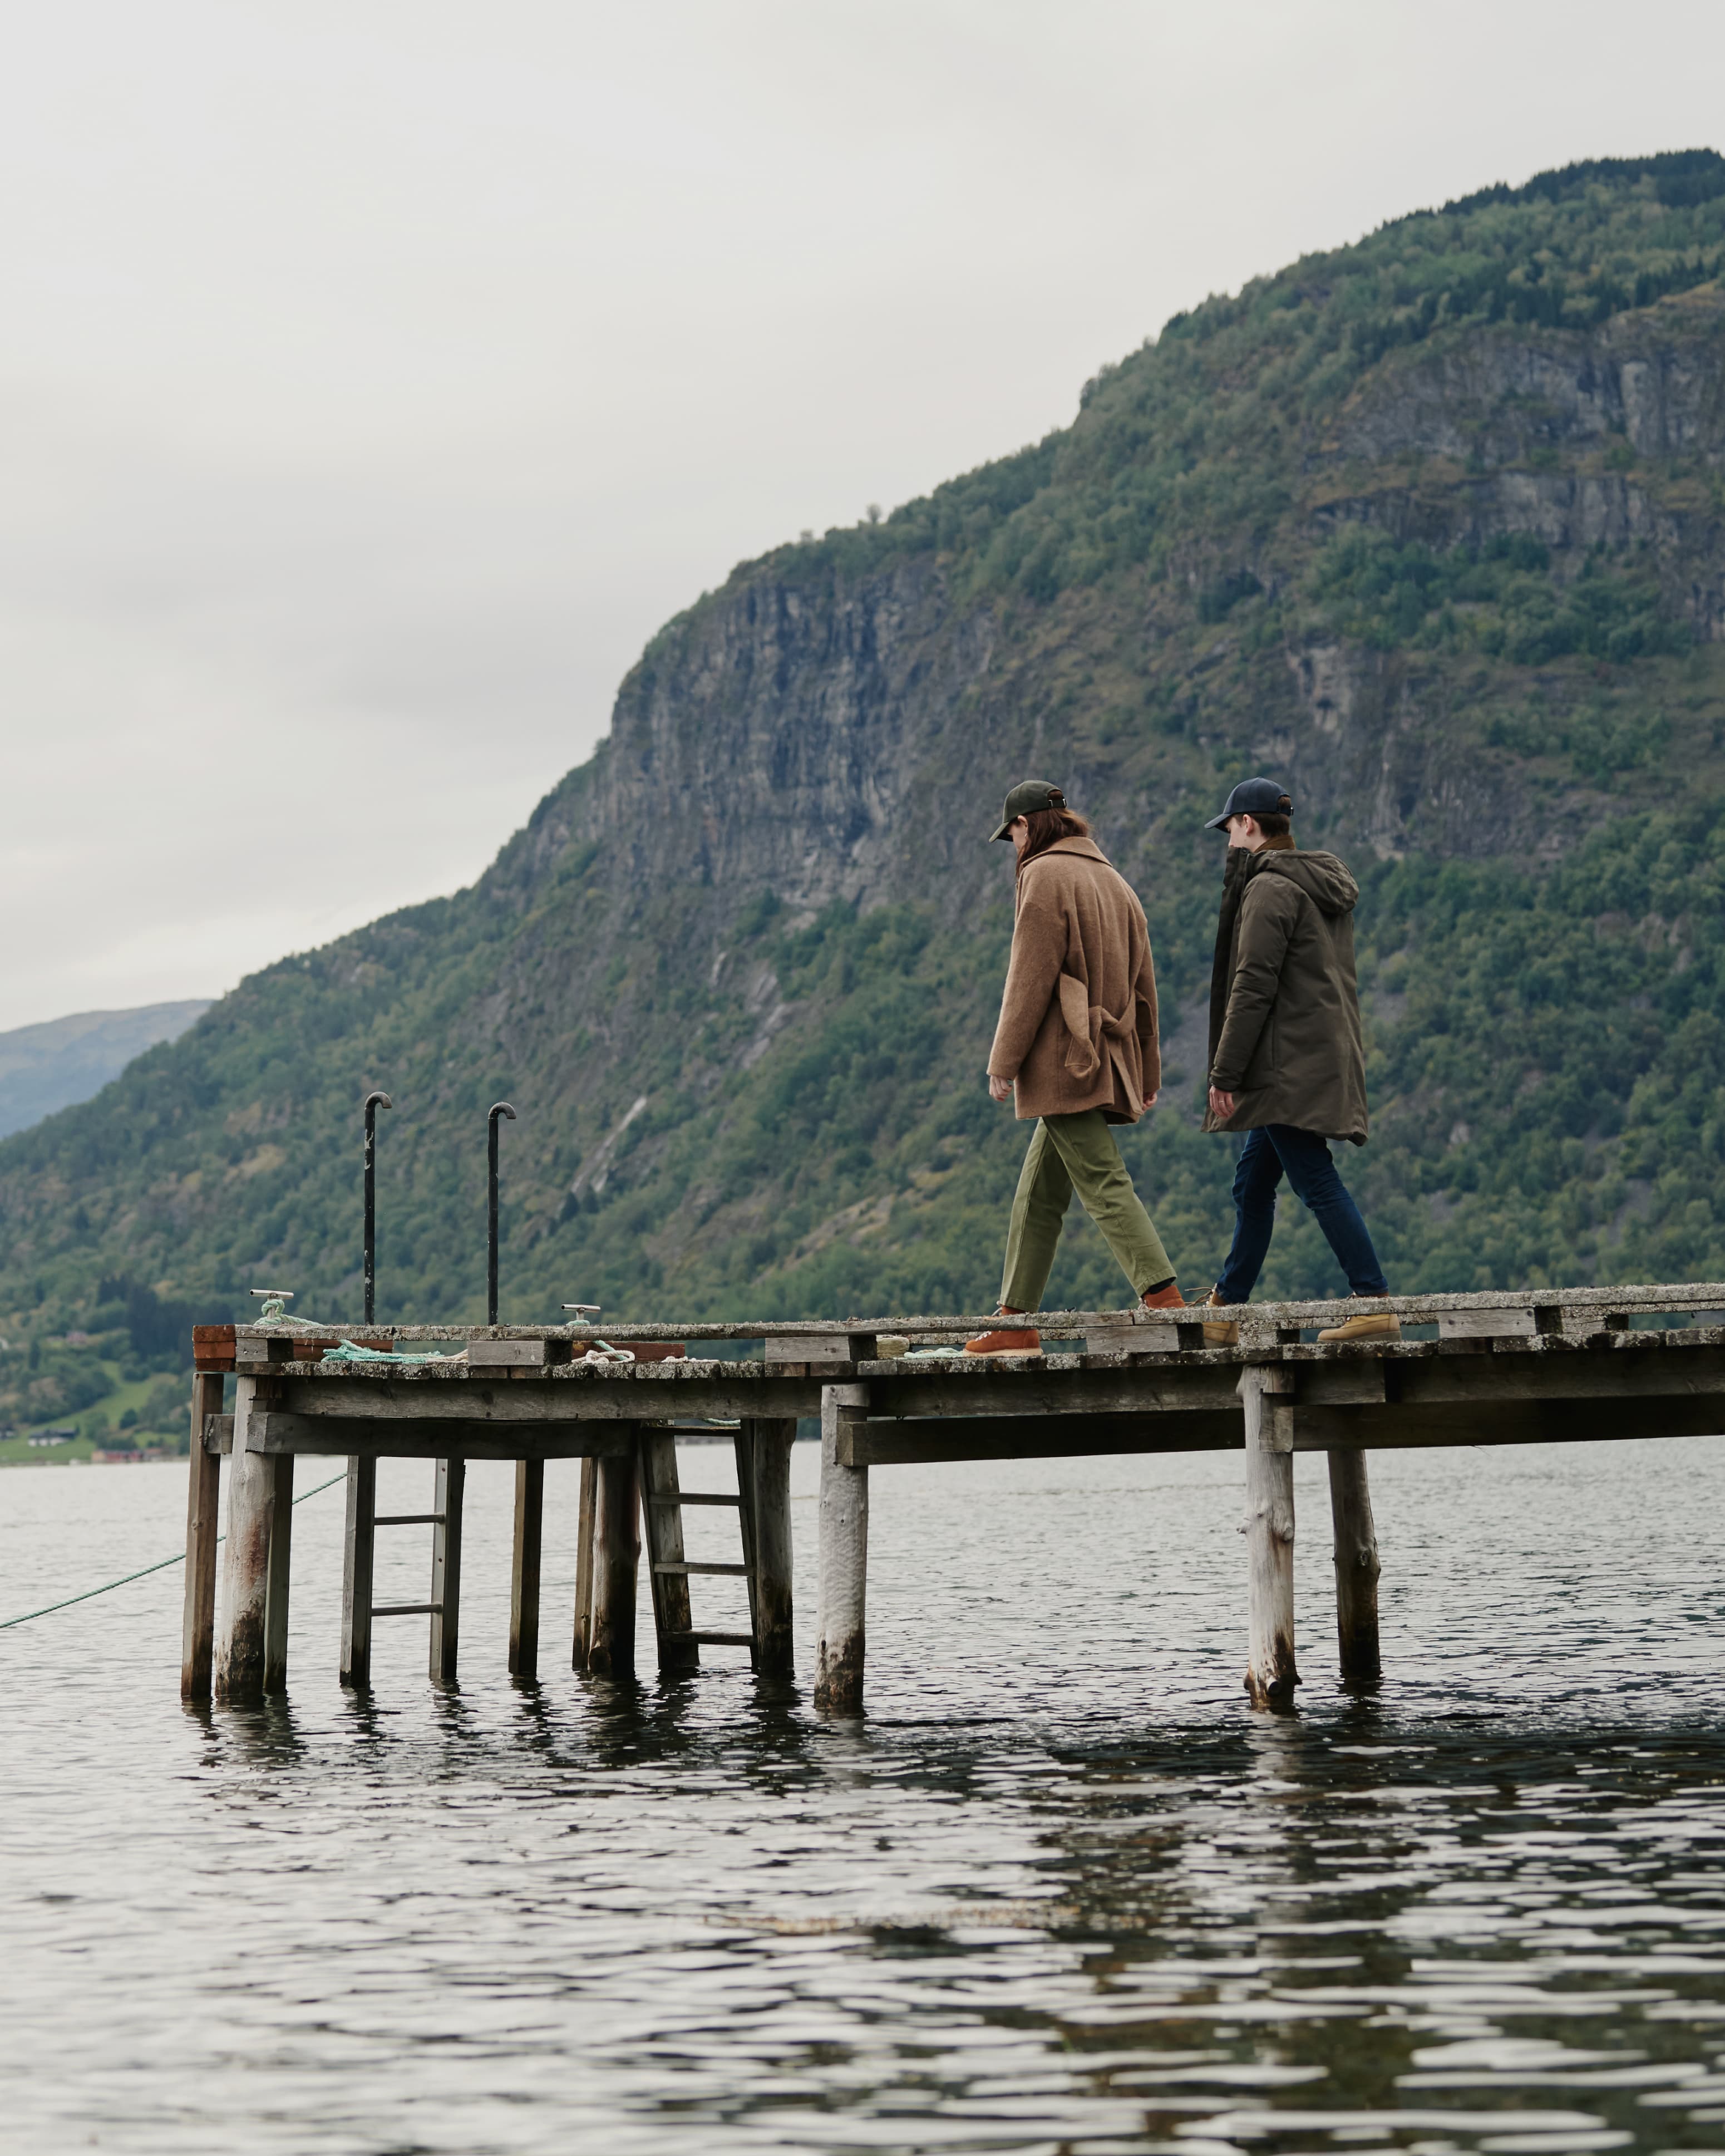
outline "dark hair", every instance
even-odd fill
[[[1017,872],[1021,874],[1028,862],[1061,839],[1088,837],[1091,828],[1086,819],[1064,808],[1030,811],[1024,818],[1029,834],[1025,847],[1018,857]]]
[[[1266,839],[1286,837],[1291,834],[1291,819],[1290,814],[1272,813],[1260,814],[1252,813],[1252,819]]]

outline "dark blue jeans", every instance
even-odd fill
[[[1338,1174],[1324,1137],[1290,1126],[1269,1125],[1250,1131],[1240,1154],[1232,1188],[1237,1219],[1233,1245],[1218,1288],[1224,1302],[1248,1301],[1268,1251],[1274,1226],[1276,1189],[1285,1173],[1295,1194],[1312,1210],[1356,1296],[1383,1296],[1389,1291],[1363,1218]]]

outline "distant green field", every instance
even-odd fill
[[[61,1465],[89,1461],[95,1450],[158,1450],[169,1455],[185,1451],[188,1446],[190,1373],[172,1378],[154,1373],[127,1380],[115,1363],[102,1359],[95,1368],[111,1380],[110,1390],[76,1414],[50,1416],[45,1422],[20,1428],[17,1435],[0,1439],[0,1464]],[[71,1442],[50,1447],[32,1446],[29,1437],[47,1428],[74,1429],[80,1433]],[[131,1425],[122,1427],[122,1418],[130,1413],[137,1418]]]

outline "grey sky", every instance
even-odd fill
[[[1578,157],[1719,143],[1725,12],[1714,0],[1645,3],[1251,0],[1173,8],[1154,0],[738,0],[377,4],[377,0],[62,0],[12,14],[0,90],[0,698],[4,753],[0,1029],[85,1009],[220,992],[250,968],[398,906],[470,881],[543,791],[603,732],[615,685],[655,625],[752,552],[901,500],[1069,419],[1083,380],[1201,296],[1419,206]]]

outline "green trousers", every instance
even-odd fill
[[[1126,1274],[1137,1296],[1170,1280],[1175,1273],[1148,1214],[1133,1188],[1109,1125],[1100,1109],[1043,1118],[1036,1124],[1025,1158],[1010,1214],[1001,1297],[1004,1308],[1030,1313],[1039,1309],[1059,1243],[1063,1219],[1075,1189]]]

